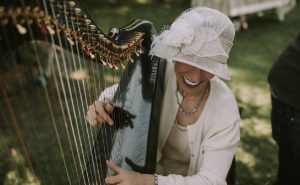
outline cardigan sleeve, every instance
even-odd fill
[[[113,97],[117,90],[119,84],[115,84],[111,86],[104,89],[100,95],[98,99],[99,101],[103,101],[107,100],[111,101],[113,98]]]
[[[183,177],[184,176],[178,175],[158,176],[158,185],[167,185],[171,184],[176,185],[226,185],[226,177],[235,154],[236,148],[240,138],[239,123],[240,119],[237,118],[233,123],[224,128],[221,129],[210,135],[210,136],[204,144],[202,152],[203,158],[201,165],[198,169],[198,171],[195,175]]]

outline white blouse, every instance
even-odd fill
[[[168,175],[169,174],[187,175],[188,171],[189,164],[190,158],[190,151],[188,143],[187,131],[187,127],[179,125],[175,120],[171,130],[168,138],[162,150],[162,157],[158,164],[161,171],[160,174]]]

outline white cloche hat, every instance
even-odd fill
[[[205,7],[196,7],[187,10],[177,17],[169,29],[165,30],[156,38],[152,44],[150,54],[172,61],[176,61],[181,62],[200,68],[228,81],[230,78],[227,62],[230,50],[233,44],[235,33],[234,25],[228,17],[219,11]]]

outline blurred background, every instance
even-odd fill
[[[269,87],[267,81],[267,75],[271,66],[279,55],[293,38],[300,32],[300,0],[125,0],[81,0],[82,5],[86,7],[87,11],[100,29],[106,34],[111,27],[120,27],[124,26],[135,19],[144,19],[153,22],[158,32],[159,33],[171,24],[174,19],[184,10],[193,6],[204,5],[220,10],[230,17],[234,23],[237,32],[234,44],[230,54],[229,63],[232,79],[227,82],[233,91],[239,104],[242,108],[241,139],[236,156],[236,173],[237,185],[272,185],[276,177],[277,163],[277,148],[275,143],[272,138],[270,122],[270,98]],[[0,185],[30,184],[33,185],[39,184],[12,181],[4,181],[4,178],[9,179],[16,179],[13,173],[8,173],[9,169],[24,170],[24,159],[18,154],[18,150],[12,149],[8,160],[6,150],[8,140],[5,123],[9,120],[4,116],[6,112],[2,110],[0,106]],[[48,150],[48,146],[54,136],[54,133],[47,135],[42,135],[49,143],[38,142],[41,152],[51,152],[56,155],[54,149]],[[40,101],[40,104],[35,104],[36,96],[31,99],[27,99],[23,101],[30,106],[35,106],[36,109],[32,109],[33,112],[41,107],[45,106],[44,101]],[[52,120],[42,114],[38,117],[41,121],[37,123],[38,128],[45,131],[45,126],[39,123],[44,123]],[[46,161],[47,170],[39,169],[46,173],[52,173],[53,161]],[[28,128],[28,137],[39,131],[32,131],[31,126]],[[13,80],[11,73],[7,74],[7,78],[3,77],[4,73],[1,78]],[[24,114],[18,118],[31,122]],[[22,102],[16,102],[16,108],[24,106]],[[58,98],[53,95],[53,102]],[[45,49],[45,57],[49,51]],[[51,179],[53,184],[55,184],[55,179]],[[81,118],[84,123],[84,117]],[[47,133],[51,133],[46,129]]]

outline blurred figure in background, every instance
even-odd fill
[[[300,185],[300,32],[297,37],[292,41],[279,57],[270,70],[268,77],[268,81],[270,85],[272,106],[271,117],[272,131],[272,135],[279,148],[278,157],[278,172],[276,185]]]
[[[264,11],[273,9],[278,19],[281,23],[285,19],[285,15],[293,9],[296,5],[296,0],[191,0],[191,7],[200,6],[204,6],[212,8],[220,11],[232,19],[235,25],[236,30],[239,31],[240,27],[244,29],[248,29],[248,25],[246,17],[251,14],[257,14],[258,16],[262,16]]]

